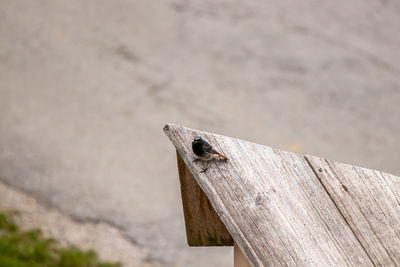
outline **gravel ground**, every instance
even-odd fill
[[[232,248],[187,248],[174,149],[161,129],[167,121],[190,127],[237,137],[274,147],[326,157],[330,159],[385,171],[400,175],[398,135],[400,131],[400,34],[400,2],[396,0],[338,1],[285,1],[166,0],[62,1],[40,0],[0,0],[0,179],[82,222],[94,221],[114,226],[124,236],[150,253],[150,258],[167,266],[232,266]]]
[[[15,217],[17,224],[24,230],[40,228],[45,236],[55,238],[59,244],[65,246],[72,245],[85,250],[94,249],[102,260],[115,262],[120,261],[125,267],[151,267],[160,266],[160,264],[149,260],[149,251],[133,244],[122,236],[118,229],[106,224],[102,223],[79,222],[54,209],[40,203],[32,197],[0,181],[0,193],[1,197],[0,206],[0,211],[4,212],[11,211],[18,211]]]

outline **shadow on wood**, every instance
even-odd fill
[[[181,191],[184,214],[186,229],[187,239],[189,246],[233,246],[233,239],[215,211],[207,197],[194,178],[186,166],[186,165],[177,151],[177,160],[181,187]]]
[[[240,248],[235,242],[234,244],[234,267],[250,267],[251,265],[248,260],[243,253]]]

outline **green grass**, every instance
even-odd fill
[[[111,267],[122,266],[118,263],[113,263],[101,262],[94,250],[84,251],[74,247],[63,247],[59,246],[56,240],[48,238],[44,238],[40,230],[36,229],[27,231],[21,231],[14,221],[11,214],[0,213],[0,267],[56,267]]]

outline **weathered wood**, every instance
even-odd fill
[[[373,266],[372,262],[324,188],[303,156],[266,147],[241,140],[198,131],[171,124],[166,126],[164,130],[175,146],[188,168],[207,196],[218,215],[253,266],[272,266],[291,265],[314,266],[337,266],[354,265]],[[191,141],[196,133],[207,140],[220,152],[229,158],[228,162],[220,161],[211,162],[209,170],[205,173],[200,173],[202,166],[200,162],[193,163],[193,154],[191,150]]]
[[[336,204],[338,208],[367,252],[374,264],[384,266],[400,266],[400,178],[389,174],[368,169],[345,164],[338,163],[308,155],[306,157],[318,177]]]
[[[251,265],[248,260],[243,253],[240,248],[235,242],[234,244],[234,267],[250,267]]]
[[[181,188],[181,192],[184,214],[187,239],[189,246],[233,246],[233,239],[219,217],[215,212],[210,202],[186,166],[178,151],[177,154],[177,159]]]

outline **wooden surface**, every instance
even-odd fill
[[[253,266],[273,266],[290,265],[313,266],[354,266],[395,265],[399,263],[400,256],[399,251],[399,177],[360,168],[351,169],[341,164],[325,164],[314,157],[307,157],[267,147],[241,140],[199,131],[171,124],[163,128],[189,169],[237,244]],[[200,162],[192,163],[194,156],[191,150],[191,142],[195,133],[208,140],[215,149],[228,157],[229,161],[216,161],[211,163],[207,173],[200,173],[202,166]]]
[[[250,267],[251,265],[250,263],[236,243],[234,243],[234,267]]]
[[[306,158],[310,163],[318,177],[334,201],[360,242],[367,252],[374,264],[386,266],[400,266],[400,178],[389,174],[345,164],[337,163],[323,159],[307,155]]]
[[[181,192],[184,214],[187,239],[189,246],[233,246],[233,239],[215,211],[207,197],[191,174],[178,152],[177,153],[177,159],[181,188]]]

